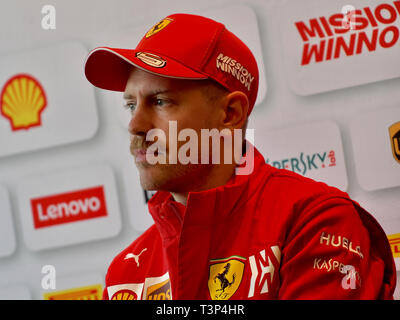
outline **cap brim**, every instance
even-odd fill
[[[124,49],[104,47],[99,47],[90,52],[85,62],[85,74],[89,82],[95,86],[104,89],[115,91],[124,91],[126,86],[130,71],[132,66],[139,68],[146,71],[161,76],[182,79],[208,79],[206,75],[195,71],[172,59],[158,54],[143,52],[140,50]],[[153,56],[158,57],[154,61]]]

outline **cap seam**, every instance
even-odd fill
[[[200,70],[203,70],[203,68],[208,60],[211,56],[212,53],[215,48],[215,45],[219,39],[223,31],[224,29],[225,31],[225,26],[221,24],[221,28],[214,33],[213,37],[208,46],[206,50],[199,66]]]

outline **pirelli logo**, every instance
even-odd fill
[[[400,233],[397,234],[389,235],[388,234],[389,244],[390,244],[394,259],[395,258],[399,258],[400,256]]]
[[[95,285],[82,287],[65,290],[52,292],[50,293],[43,294],[44,300],[102,300],[102,285],[97,284]]]

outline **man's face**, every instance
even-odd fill
[[[162,77],[141,70],[137,68],[132,68],[124,94],[127,107],[131,109],[131,120],[129,124],[129,131],[131,135],[131,152],[135,158],[136,165],[139,171],[141,184],[145,190],[162,190],[174,192],[188,192],[203,184],[212,168],[212,164],[182,164],[178,161],[174,164],[168,163],[169,153],[171,152],[169,142],[169,121],[176,121],[178,135],[181,129],[190,128],[197,132],[198,142],[198,153],[200,154],[201,145],[200,141],[201,129],[219,128],[223,117],[223,109],[219,107],[220,95],[216,94],[214,100],[207,96],[207,92],[214,93],[216,89],[209,90],[210,82],[203,80],[185,80]],[[144,156],[148,147],[155,142],[146,141],[146,134],[152,129],[159,129],[163,131],[166,139],[165,143],[167,164],[149,164]],[[178,149],[190,139],[184,141],[174,141]]]

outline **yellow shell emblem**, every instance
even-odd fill
[[[170,23],[174,20],[170,18],[166,18],[162,20],[155,25],[146,33],[145,37],[148,38],[157,33],[163,29]]]
[[[124,289],[117,292],[112,296],[111,300],[137,300],[137,296],[136,293],[130,290],[124,290]]]
[[[1,114],[9,120],[13,131],[32,127],[41,125],[41,113],[47,105],[47,101],[45,93],[42,86],[36,79],[29,75],[25,74],[18,74],[9,79],[3,87],[0,98],[0,108]]]

